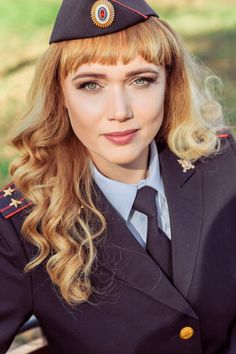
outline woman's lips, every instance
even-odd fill
[[[139,130],[128,130],[130,131],[121,132],[117,132],[106,134],[104,134],[104,137],[108,140],[116,144],[117,145],[122,145],[130,143],[135,137],[138,131]]]

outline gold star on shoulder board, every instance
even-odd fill
[[[15,208],[19,207],[17,206],[22,204],[22,202],[11,198],[12,204],[11,202],[10,206],[14,206]]]
[[[15,190],[16,189],[12,189],[11,187],[7,188],[9,189],[3,190],[4,193],[4,197],[8,196],[12,196],[12,195]]]
[[[180,160],[177,160],[180,165],[182,166],[184,174],[185,173],[189,170],[192,169],[196,168],[195,167],[191,162],[191,161],[183,159],[178,159]]]

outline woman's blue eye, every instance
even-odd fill
[[[139,84],[143,84],[145,82],[146,84],[146,80],[145,80],[141,78],[140,78],[135,81],[135,82]]]
[[[87,82],[80,84],[78,88],[79,89],[84,89],[91,90],[91,91],[96,89],[98,85],[96,82]]]
[[[155,79],[148,77],[141,77],[139,78],[134,81],[137,85],[141,85],[154,82],[155,80]]]

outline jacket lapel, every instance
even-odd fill
[[[173,275],[173,280],[175,285],[185,297],[191,284],[200,238],[201,228],[203,220],[203,197],[202,193],[203,177],[200,161],[195,163],[195,168],[191,169],[184,173],[182,168],[178,161],[178,157],[171,152],[166,146],[165,148],[159,151],[160,166],[162,175],[169,209],[171,227],[172,241],[172,253]]]
[[[107,222],[107,232],[99,239],[97,246],[99,266],[105,267],[110,273],[121,281],[127,283],[134,288],[159,301],[172,308],[195,318],[197,317],[192,309],[184,298],[163,273],[159,267],[147,253],[145,249],[141,246],[129,230],[121,217],[109,202],[96,184],[95,185],[97,207],[103,212]]]

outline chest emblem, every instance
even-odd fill
[[[195,167],[191,162],[191,161],[183,159],[179,159],[177,160],[180,165],[182,166],[184,174],[185,173],[189,170],[192,169],[196,168]]]

